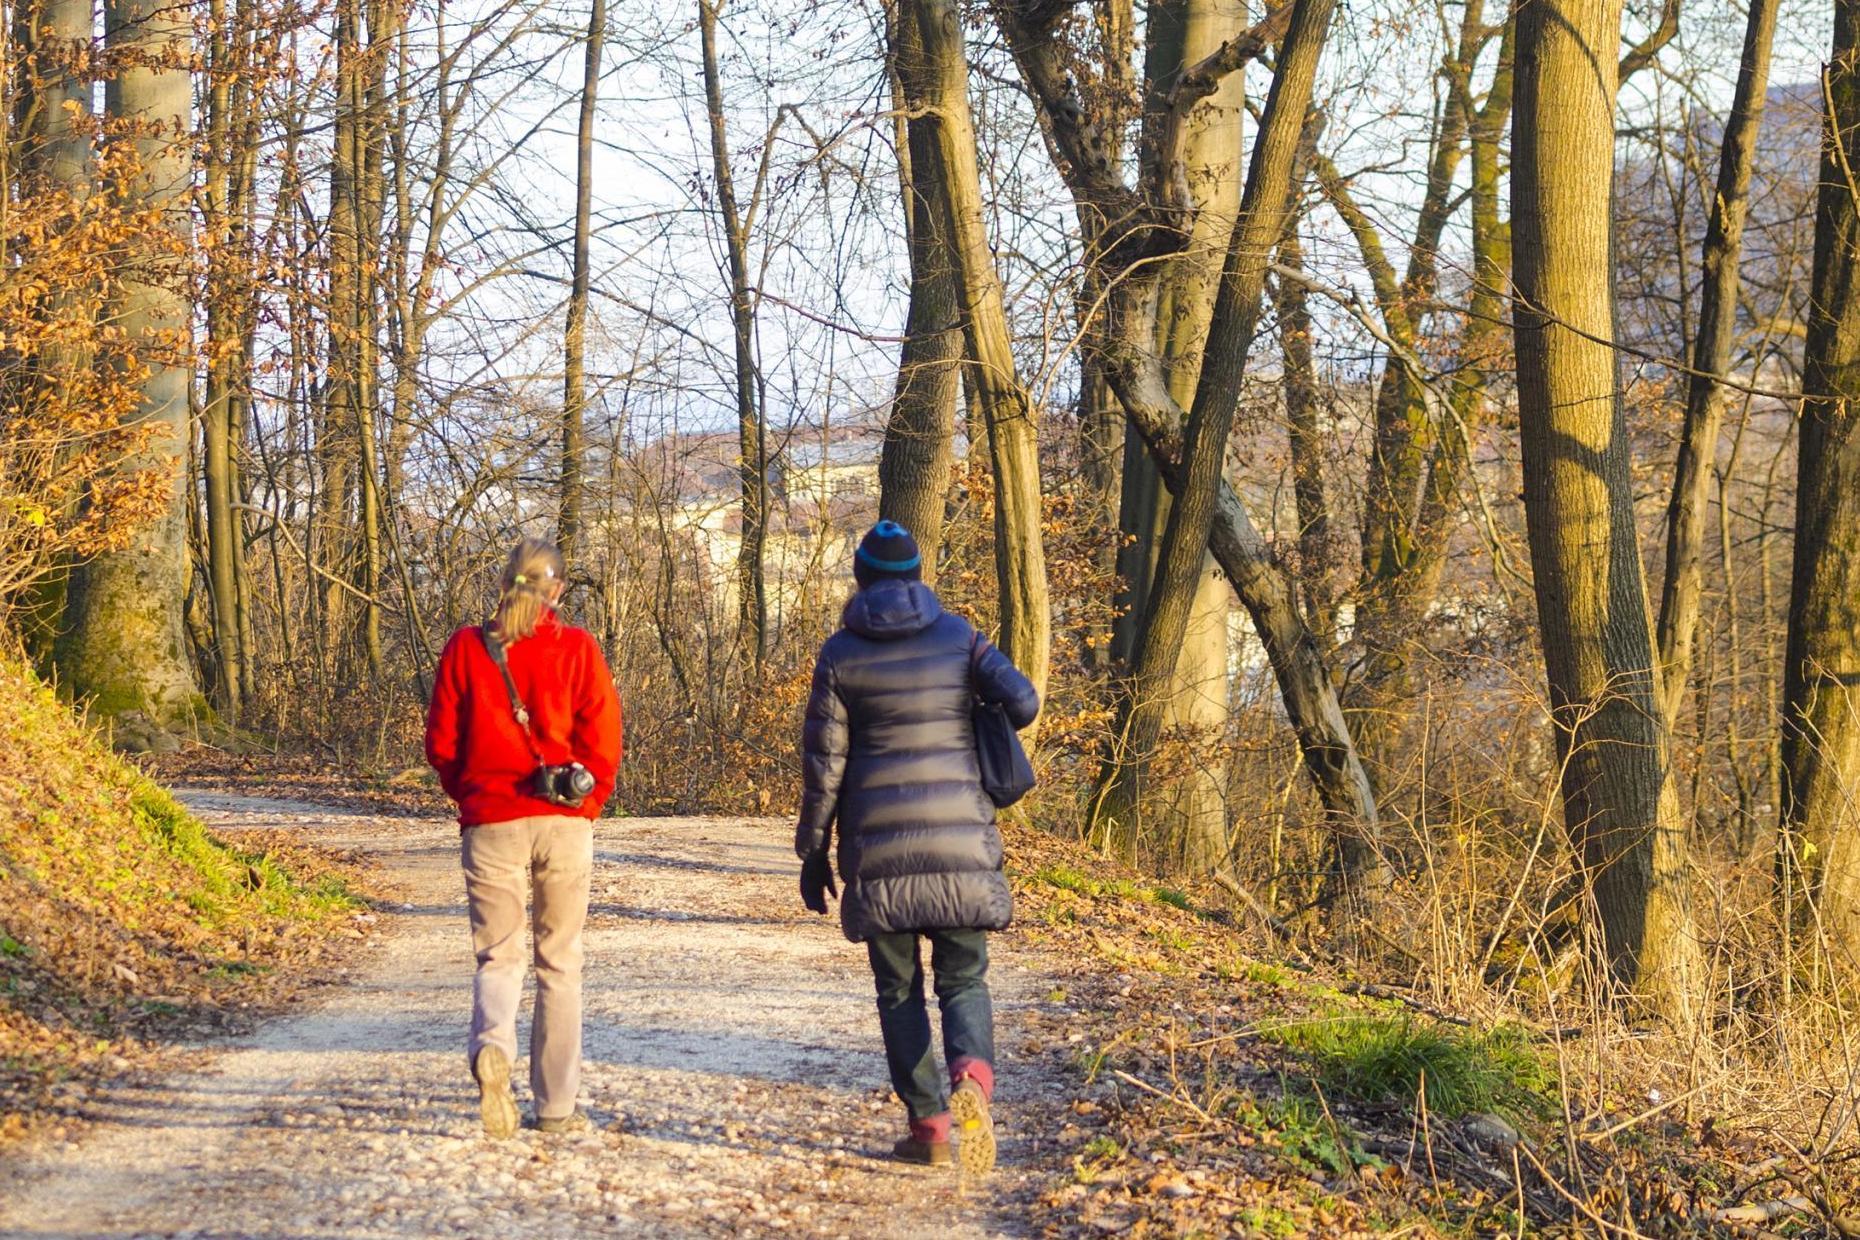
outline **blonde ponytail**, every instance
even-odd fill
[[[552,602],[554,591],[563,578],[564,565],[561,553],[553,544],[541,539],[525,537],[512,549],[500,578],[500,595],[490,624],[506,646],[534,633],[544,608]]]

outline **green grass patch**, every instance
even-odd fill
[[[1150,904],[1162,904],[1202,916],[1202,911],[1185,892],[1165,886],[1151,886],[1125,878],[1097,878],[1069,865],[1056,864],[1043,867],[1032,875],[1032,881],[1090,898],[1111,898]]]
[[[199,880],[187,899],[206,924],[221,928],[255,912],[264,917],[315,919],[360,907],[362,902],[339,877],[325,876],[309,883],[299,883],[268,855],[244,849],[216,837],[165,790],[146,780],[138,780],[128,796],[131,819],[144,838],[164,851]]]
[[[1270,1238],[1274,1240],[1287,1240],[1305,1234],[1304,1224],[1298,1216],[1282,1208],[1268,1205],[1243,1207],[1234,1218],[1236,1225],[1244,1230],[1244,1234]]]
[[[1363,1165],[1379,1165],[1380,1160],[1360,1149],[1355,1134],[1328,1114],[1320,1101],[1307,1092],[1282,1082],[1282,1094],[1277,1100],[1262,1100],[1243,1094],[1234,1105],[1233,1119],[1262,1141],[1276,1148],[1283,1157],[1309,1170],[1343,1174]]]
[[[1292,1051],[1326,1090],[1368,1102],[1411,1103],[1423,1093],[1430,1113],[1449,1120],[1473,1112],[1495,1112],[1517,1119],[1542,1118],[1551,1112],[1557,1076],[1518,1028],[1502,1026],[1486,1031],[1448,1025],[1405,1012],[1334,1012],[1319,1017],[1261,1029],[1262,1038]]]
[[[1183,911],[1194,912],[1198,911],[1187,894],[1175,889],[1163,886],[1159,886],[1151,889],[1152,897],[1156,902],[1172,906]]]

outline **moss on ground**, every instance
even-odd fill
[[[0,1139],[16,1130],[59,1081],[124,1067],[146,1052],[150,1039],[166,1030],[224,1027],[245,1011],[285,992],[289,967],[321,955],[328,932],[346,923],[361,903],[350,869],[283,838],[217,835],[78,721],[67,705],[16,660],[0,659],[0,966]]]

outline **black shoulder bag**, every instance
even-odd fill
[[[976,751],[983,789],[998,808],[1007,808],[1022,799],[1035,783],[1035,776],[1023,746],[1003,704],[985,700],[979,692],[976,675],[983,638],[978,630],[971,644],[970,663],[972,703],[971,712]]]

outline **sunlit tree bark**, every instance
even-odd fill
[[[590,252],[594,130],[606,26],[606,0],[592,0],[584,48],[584,70],[578,115],[576,188],[571,286],[564,330],[564,385],[561,442],[562,453],[557,531],[557,544],[571,565],[581,533],[585,410],[587,401],[584,357],[590,282]]]
[[[894,5],[888,9],[889,48],[901,115],[900,168],[910,276],[909,306],[895,389],[879,463],[880,516],[895,520],[913,532],[923,556],[925,581],[935,583],[949,486],[963,344],[951,250],[948,188],[936,142],[935,121],[923,112],[928,72],[917,21]]]
[[[1561,788],[1567,830],[1582,865],[1606,963],[1615,981],[1666,1017],[1683,1022],[1692,1014],[1699,969],[1687,875],[1685,827],[1669,765],[1669,739],[1659,708],[1650,619],[1635,524],[1628,444],[1614,347],[1614,272],[1610,230],[1596,225],[1610,217],[1614,161],[1615,51],[1621,35],[1621,0],[1535,0],[1518,8],[1516,100],[1511,187],[1520,430],[1523,454],[1523,497],[1557,747],[1563,760]]]
[[[1186,409],[1193,404],[1213,310],[1222,254],[1235,225],[1243,179],[1244,76],[1233,72],[1191,114],[1183,147],[1183,168],[1196,208],[1186,251],[1171,260],[1160,284],[1157,345],[1174,399]],[[1148,822],[1129,824],[1134,833],[1150,835],[1191,872],[1212,871],[1226,860],[1225,764],[1213,759],[1228,716],[1228,614],[1231,595],[1210,554],[1192,588],[1194,596],[1166,706],[1163,726],[1177,729],[1200,756],[1178,785],[1155,798]],[[1154,583],[1156,554],[1170,508],[1169,493],[1140,437],[1128,437],[1123,462],[1122,528],[1128,540],[1119,561],[1127,591],[1115,649],[1128,670],[1133,666]],[[1149,7],[1144,92],[1150,117],[1163,110],[1182,71],[1196,64],[1246,29],[1246,6],[1233,0],[1169,0]],[[1154,142],[1144,143],[1145,156],[1154,158]]]
[[[98,716],[112,721],[117,744],[136,749],[167,747],[176,733],[201,721],[205,710],[187,653],[181,610],[188,575],[182,502],[192,337],[184,271],[193,236],[187,202],[190,178],[192,24],[186,12],[155,0],[113,0],[104,7],[106,54],[112,63],[106,91],[107,122],[124,130],[136,161],[127,181],[109,187],[130,206],[159,210],[167,226],[167,241],[158,251],[138,254],[115,315],[118,329],[148,345],[136,423],[146,436],[139,448],[117,467],[120,477],[138,475],[155,482],[155,516],[123,549],[104,552],[83,563],[73,573],[66,616],[68,627],[56,651],[62,682]]]
[[[1164,707],[1185,637],[1223,482],[1227,442],[1260,307],[1269,259],[1284,234],[1293,175],[1318,61],[1326,39],[1332,0],[1297,0],[1281,47],[1234,227],[1225,254],[1192,405],[1184,428],[1179,487],[1175,487],[1127,696],[1121,704],[1113,754],[1105,769],[1094,811],[1094,831],[1110,839],[1129,838],[1131,821],[1141,812],[1147,768],[1163,724]]]
[[[1854,168],[1860,157],[1860,0],[1836,0],[1832,51],[1823,82],[1826,107],[1798,463],[1795,543],[1784,685],[1783,770],[1784,841],[1780,857],[1787,922],[1826,950],[1847,985],[1860,969],[1860,565],[1860,209]]]
[[[1051,627],[1043,542],[1036,411],[1016,369],[1002,291],[987,238],[973,124],[968,102],[968,70],[958,10],[947,0],[909,0],[926,55],[925,109],[935,120],[936,149],[949,195],[951,252],[974,398],[984,415],[995,485],[995,558],[1000,601],[1000,647],[1044,694],[1050,661]]]

